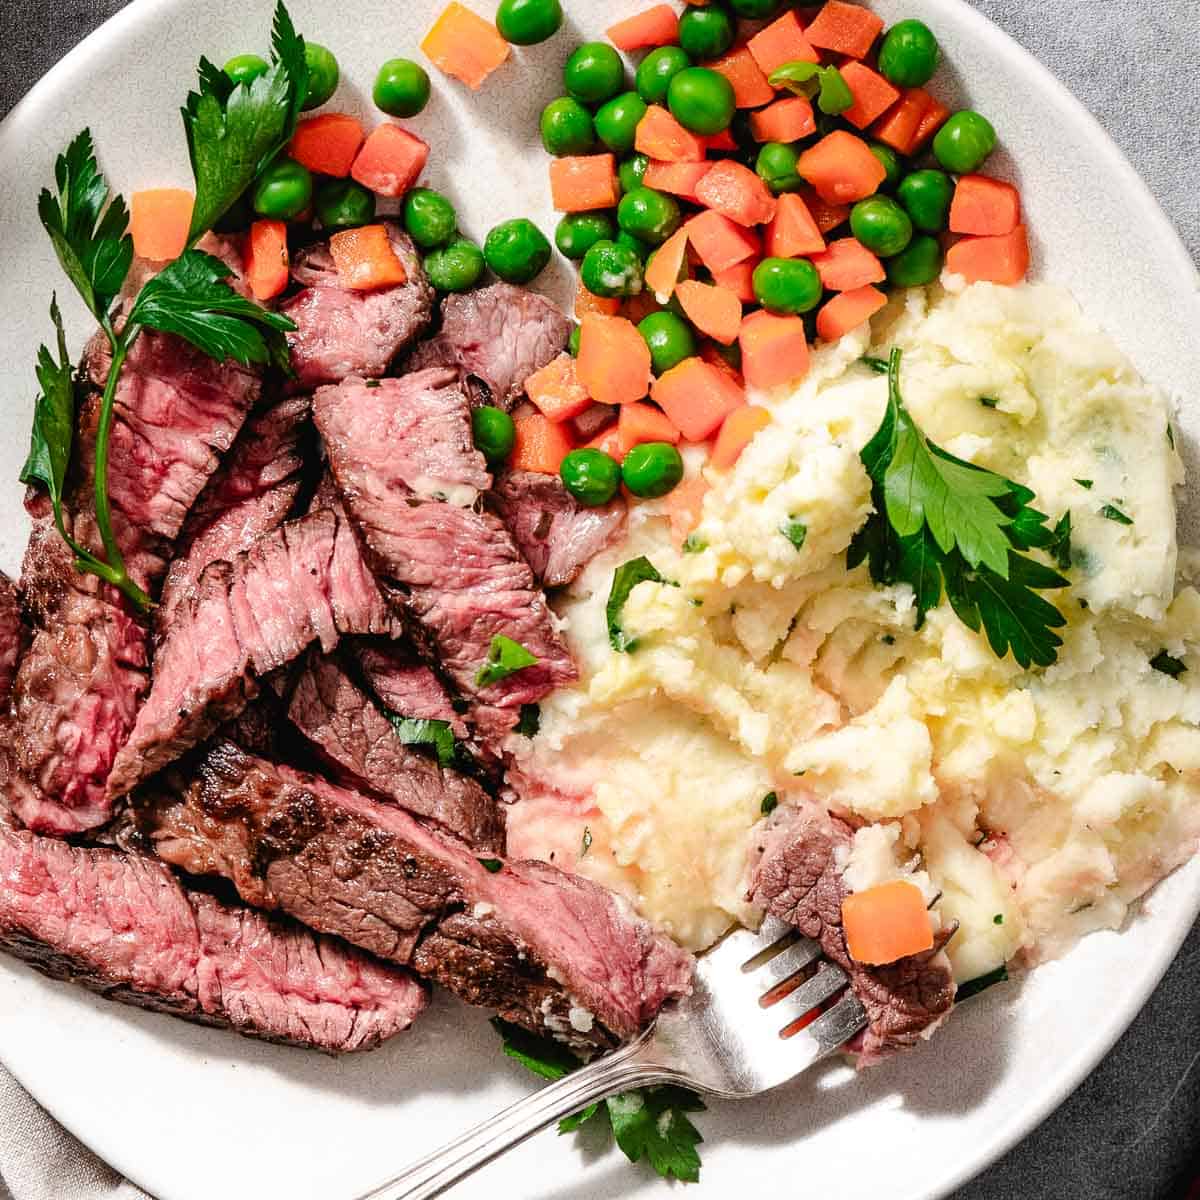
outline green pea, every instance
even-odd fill
[[[649,158],[643,154],[636,154],[621,163],[618,171],[619,181],[623,192],[629,192],[643,185],[644,177],[649,165]]]
[[[782,6],[784,0],[730,0],[730,5],[737,16],[750,20],[755,20],[773,17],[778,13]]]
[[[560,97],[547,105],[542,114],[540,124],[542,142],[547,152],[556,157],[587,154],[594,147],[595,133],[592,115],[582,104],[570,97]]]
[[[904,88],[922,87],[930,81],[937,69],[940,55],[937,39],[929,27],[919,20],[903,20],[887,32],[879,52],[878,65],[881,74],[896,86]]]
[[[621,90],[624,80],[624,67],[619,55],[611,45],[603,42],[593,42],[580,45],[568,59],[564,69],[564,80],[566,93],[583,104],[598,105],[617,95]]]
[[[671,79],[668,89],[668,105],[673,116],[688,130],[706,136],[716,134],[728,128],[736,111],[735,95],[732,85],[726,77],[715,71],[700,67],[689,67],[679,72]]]
[[[307,96],[303,107],[305,111],[317,108],[326,103],[332,97],[338,86],[340,74],[337,59],[330,50],[316,42],[306,41],[305,51],[309,75]]]
[[[989,121],[981,115],[971,110],[964,110],[954,114],[941,128],[934,139],[933,146],[934,155],[945,170],[958,175],[969,174],[977,172],[995,148],[997,140],[996,131]]]
[[[560,476],[568,492],[585,507],[600,507],[610,502],[616,494],[621,481],[621,467],[611,456],[595,448],[584,448],[571,451],[564,458],[560,466]]]
[[[485,258],[482,250],[474,243],[464,238],[460,238],[426,256],[424,266],[431,283],[440,293],[456,293],[468,291],[478,283],[485,269]]]
[[[955,189],[954,183],[948,175],[940,170],[926,169],[909,174],[900,184],[897,190],[898,199],[918,230],[928,233],[941,233],[948,228],[950,211]]]
[[[851,214],[851,229],[854,235],[865,247],[881,257],[891,257],[905,250],[913,238],[913,223],[906,211],[897,202],[886,196],[876,195],[854,204]]]
[[[683,50],[695,60],[710,61],[724,55],[734,44],[736,30],[733,20],[726,10],[715,5],[704,7],[689,7],[679,19],[679,43]]]
[[[331,179],[322,183],[317,189],[314,199],[314,212],[321,225],[327,229],[344,229],[371,223],[376,216],[376,197],[368,189],[349,179]]]
[[[634,90],[614,98],[598,110],[594,121],[596,134],[604,145],[615,154],[626,154],[633,150],[638,126],[647,111],[647,105]]]
[[[561,28],[564,18],[560,0],[501,0],[497,11],[496,26],[502,37],[512,44],[524,46],[538,44],[549,39]]]
[[[577,324],[572,328],[568,341],[568,350],[572,357],[577,358],[580,352],[581,338],[581,325]]]
[[[453,239],[457,231],[457,214],[453,204],[445,197],[436,191],[425,188],[416,188],[409,192],[404,201],[403,214],[405,229],[419,247],[425,251],[444,246]]]
[[[519,218],[502,223],[491,230],[485,239],[484,254],[488,266],[501,279],[507,282],[521,285],[531,282],[549,263],[551,255],[551,244],[537,226],[527,219]]]
[[[633,447],[626,456],[622,465],[622,477],[626,487],[636,496],[647,499],[655,499],[666,495],[674,489],[683,478],[684,466],[681,455],[676,447],[668,443],[646,443]]]
[[[938,279],[941,274],[944,261],[943,251],[937,238],[928,234],[918,234],[906,249],[887,263],[888,280],[896,287],[915,287],[928,285]]]
[[[775,142],[767,142],[759,150],[756,162],[756,171],[774,194],[797,191],[805,185],[798,173],[797,167],[799,156],[798,152],[794,146]]]
[[[823,291],[822,282],[815,266],[807,259],[766,258],[756,267],[752,277],[753,288],[758,302],[773,313],[791,315],[808,312],[819,304]]]
[[[595,295],[607,298],[627,297],[639,294],[644,287],[644,268],[641,259],[635,250],[612,241],[601,241],[594,244],[587,252],[582,262],[581,277],[585,289]]]
[[[682,219],[680,206],[673,196],[643,186],[630,191],[621,199],[618,210],[618,225],[625,231],[642,241],[651,245],[659,245],[677,231]]]
[[[638,93],[647,104],[665,104],[671,79],[681,71],[691,66],[691,60],[687,53],[677,46],[665,46],[651,51],[639,66],[636,75],[636,85]]]
[[[653,248],[636,236],[623,229],[618,231],[614,241],[618,246],[627,248],[635,252],[641,262],[645,265]]]
[[[882,143],[872,142],[869,147],[872,153],[884,167],[887,173],[882,188],[887,189],[894,188],[900,181],[903,176],[903,166],[900,157],[894,149]]]
[[[650,350],[654,375],[661,375],[697,353],[697,342],[692,328],[688,322],[673,312],[661,311],[649,315],[638,325],[638,329]]]
[[[489,406],[481,406],[472,411],[472,427],[475,446],[493,466],[503,463],[511,454],[515,444],[515,427],[512,417],[501,409]]]
[[[248,84],[269,70],[269,63],[260,56],[253,54],[242,54],[230,58],[225,64],[223,69],[225,74],[236,84]]]
[[[423,111],[429,101],[431,93],[430,79],[424,68],[409,59],[395,58],[384,63],[378,71],[373,90],[373,101],[379,109],[391,116],[402,118],[411,118]]]
[[[583,259],[589,249],[598,242],[615,239],[616,231],[613,219],[605,212],[585,212],[564,215],[556,230],[555,241],[558,250],[569,259],[578,261]]]
[[[308,208],[312,200],[314,184],[312,173],[299,163],[289,158],[279,158],[268,167],[259,178],[254,188],[252,201],[255,212],[266,218],[281,220],[290,220],[298,216]]]

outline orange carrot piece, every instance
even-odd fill
[[[1012,233],[1020,223],[1021,210],[1020,197],[1016,188],[1009,183],[980,175],[967,175],[958,180],[950,213],[950,231],[954,233],[984,236],[1002,236]]]
[[[753,275],[757,264],[757,260],[746,260],[722,271],[713,273],[713,280],[716,285],[733,293],[741,302],[752,304],[758,302],[753,286]]]
[[[139,257],[156,262],[165,262],[178,258],[186,248],[194,204],[194,195],[189,191],[173,188],[147,189],[132,194],[130,212],[130,230],[135,252]]]
[[[698,204],[697,188],[700,182],[711,168],[712,164],[708,162],[661,162],[652,160],[647,167],[644,177],[644,183],[646,187],[676,195]]]
[[[765,108],[751,114],[749,122],[752,135],[757,142],[773,142],[790,143],[809,136],[816,131],[815,117],[811,102],[805,96],[792,96],[777,101]]]
[[[575,305],[575,315],[578,320],[582,320],[588,313],[600,313],[606,315],[616,315],[621,309],[621,300],[617,298],[600,297],[587,290],[581,280],[577,289]]]
[[[895,880],[845,897],[842,907],[843,928],[850,956],[858,963],[881,966],[933,949],[934,941],[933,930],[922,892],[916,885],[906,880]]]
[[[789,258],[817,254],[826,250],[826,243],[817,224],[801,196],[794,193],[785,193],[779,197],[776,215],[767,229],[765,241],[765,251],[768,257]]]
[[[705,64],[707,68],[726,76],[734,90],[735,102],[738,108],[760,108],[776,98],[776,94],[747,45],[741,45],[720,58]]]
[[[851,210],[849,205],[831,204],[822,199],[813,188],[807,186],[800,189],[797,193],[804,201],[823,237],[848,221]]]
[[[704,136],[707,151],[732,152],[739,150],[739,146],[730,129],[728,128],[716,134]]]
[[[772,416],[764,407],[748,405],[734,411],[723,423],[710,456],[710,466],[720,470],[726,470],[734,466],[744,450],[758,433],[772,423]]]
[[[595,401],[604,404],[628,404],[643,399],[647,393],[651,377],[651,357],[649,347],[633,323],[624,318],[592,313],[582,319],[579,354],[576,368],[579,381]]]
[[[358,154],[366,138],[362,125],[354,116],[338,113],[329,113],[299,121],[288,150],[289,156],[312,172],[338,178],[348,177]]]
[[[867,57],[876,38],[883,29],[884,20],[860,5],[845,3],[841,0],[830,0],[805,32],[812,46],[858,59]]]
[[[742,164],[730,159],[715,163],[697,185],[697,196],[702,205],[725,216],[742,226],[751,227],[771,221],[775,214],[777,203],[769,188],[758,174]]]
[[[1014,285],[1024,280],[1030,265],[1030,251],[1026,228],[1019,224],[1010,234],[999,236],[967,237],[950,248],[946,263],[947,271],[964,277],[968,283],[987,282],[1004,285]]]
[[[645,287],[663,304],[667,303],[675,291],[683,271],[688,244],[689,233],[685,227],[680,229],[658,248],[650,258],[645,271]]]
[[[590,408],[592,401],[586,390],[578,381],[575,358],[564,352],[525,380],[525,392],[529,399],[548,420],[559,423],[569,420]]]
[[[282,293],[289,284],[289,258],[286,222],[277,220],[257,220],[251,225],[246,245],[245,260],[245,278],[253,296],[260,301],[266,301]]]
[[[922,115],[916,132],[915,143],[915,150],[923,149],[934,136],[951,115],[951,110],[935,98],[929,95],[929,101]]]
[[[861,62],[852,61],[841,67],[841,73],[854,98],[854,104],[841,115],[858,129],[864,129],[882,115],[902,97],[900,91],[881,75]]]
[[[615,158],[611,153],[585,156],[569,156],[551,160],[549,169],[554,209],[562,212],[581,212],[613,207],[618,203],[620,196]]]
[[[550,420],[540,413],[531,412],[515,417],[515,443],[509,462],[512,469],[547,474],[558,474],[563,459],[575,447],[566,427]]]
[[[406,283],[408,278],[406,270],[392,247],[386,227],[380,223],[338,232],[330,240],[329,247],[343,287],[352,290],[372,290]]]
[[[761,72],[768,77],[781,66],[796,61],[819,62],[818,54],[805,34],[797,13],[789,11],[748,40],[748,48]]]
[[[681,441],[682,436],[679,430],[660,409],[647,402],[639,401],[621,406],[617,428],[617,445],[622,459],[636,445],[653,442],[664,442],[675,445]]]
[[[857,328],[887,305],[887,296],[872,286],[866,286],[853,291],[843,292],[827,303],[818,314],[816,327],[818,335],[827,342],[833,342]]]
[[[753,231],[739,225],[720,213],[708,209],[685,223],[690,246],[694,248],[706,268],[713,273],[723,271],[761,253],[760,239]]]
[[[428,160],[429,146],[425,141],[399,126],[385,123],[375,128],[367,138],[357,156],[350,173],[354,180],[381,196],[396,198],[404,196],[417,181]]]
[[[886,271],[878,257],[855,238],[849,237],[830,242],[825,251],[811,256],[811,260],[817,269],[823,284],[829,290],[842,292],[855,291],[867,285],[886,281]]]
[[[807,374],[809,367],[809,349],[804,321],[797,316],[780,316],[761,310],[747,316],[743,322],[740,337],[743,370],[747,384],[766,390],[797,382]]]
[[[862,139],[844,130],[836,130],[799,156],[797,170],[801,177],[814,186],[819,195],[830,204],[853,203],[874,194],[886,179],[886,169]]]
[[[686,129],[663,106],[651,105],[638,125],[635,134],[635,149],[651,159],[672,163],[699,163],[705,160],[707,147],[704,139]]]
[[[949,116],[949,110],[923,88],[910,88],[905,91],[899,101],[881,117],[872,130],[873,137],[904,155],[912,156],[929,141]]]
[[[618,427],[615,422],[591,440],[585,443],[585,448],[597,449],[613,458],[619,463],[623,462],[624,453],[621,449]]]
[[[732,378],[700,358],[689,358],[664,374],[654,384],[651,395],[688,441],[696,442],[705,440],[717,431],[731,413],[746,403],[744,392]]]
[[[704,499],[711,487],[701,474],[682,481],[665,499],[664,505],[670,524],[673,541],[679,547],[702,520]]]
[[[732,292],[721,287],[694,281],[684,281],[677,286],[676,295],[687,317],[701,333],[724,345],[730,345],[737,340],[742,320],[742,301]]]
[[[608,38],[617,49],[627,51],[673,44],[678,41],[679,19],[674,10],[667,4],[659,4],[652,8],[611,26],[607,31]]]
[[[478,90],[489,76],[508,59],[511,49],[494,25],[456,1],[449,4],[421,43],[421,50],[442,72],[460,80],[473,90]]]
[[[726,352],[714,342],[706,340],[700,344],[699,355],[703,362],[716,369],[739,389],[744,390],[745,381],[741,373],[730,360]]]

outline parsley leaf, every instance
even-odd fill
[[[619,652],[632,653],[639,643],[624,632],[621,621],[624,606],[634,588],[644,582],[665,583],[664,579],[645,556],[641,556],[622,565],[615,571],[612,585],[606,607],[606,614],[611,646]]]
[[[496,874],[502,870],[503,864],[501,860],[493,858],[480,858],[476,861],[489,873]]]
[[[487,659],[476,675],[476,685],[480,687],[488,687],[505,679],[517,672],[537,664],[541,660],[524,646],[502,635],[495,635],[492,640]]]
[[[589,853],[593,843],[593,836],[589,827],[585,826],[581,841],[580,860]]]
[[[1153,669],[1174,679],[1178,679],[1180,675],[1187,671],[1187,666],[1183,661],[1170,655],[1167,651],[1163,650],[1151,660],[1150,664]]]
[[[531,739],[537,735],[540,729],[541,713],[539,705],[531,703],[522,706],[520,710],[520,718],[514,731],[518,734]]]
[[[136,300],[127,320],[130,327],[147,326],[180,336],[217,361],[232,359],[243,365],[272,363],[286,370],[290,363],[284,332],[296,328],[288,318],[265,309],[237,293],[225,281],[232,271],[217,258],[197,250],[189,250],[146,283]]]
[[[779,802],[777,792],[773,791],[766,794],[761,802],[760,809],[762,816],[770,815],[778,806]]]
[[[837,66],[825,66],[805,61],[795,61],[782,66],[770,75],[770,84],[776,88],[786,88],[794,93],[804,95],[810,99],[816,98],[818,107],[823,114],[836,116],[852,107],[854,102],[853,94]]]
[[[887,375],[889,371],[888,360],[874,356],[866,355],[861,358],[860,362],[876,374]]]
[[[695,533],[688,535],[682,544],[682,553],[687,554],[697,554],[702,552],[709,547],[706,539]]]
[[[806,524],[794,516],[789,516],[785,522],[781,525],[779,531],[793,546],[798,551],[802,549],[807,538],[808,528]]]
[[[1081,478],[1077,478],[1073,481],[1086,490],[1091,490],[1094,486],[1094,481],[1090,479]]]
[[[1109,520],[1123,525],[1130,526],[1134,524],[1134,520],[1118,508],[1111,504],[1105,504],[1100,511],[1100,515]]]
[[[405,745],[428,747],[435,751],[439,765],[445,768],[453,766],[461,760],[460,748],[449,722],[442,720],[406,717],[388,711],[386,715],[400,741]]]
[[[580,1062],[565,1046],[549,1038],[541,1037],[519,1026],[495,1016],[490,1022],[503,1039],[503,1053],[519,1062],[534,1074],[549,1081],[557,1081],[578,1068]]]
[[[955,1003],[960,1003],[1000,983],[1009,981],[1007,966],[1003,965],[993,971],[969,981],[958,987],[955,998]]]
[[[198,66],[199,90],[188,94],[182,113],[196,185],[196,196],[189,239],[189,245],[214,226],[291,138],[308,92],[308,73],[304,39],[298,35],[282,0],[276,6],[272,32],[273,64],[268,71],[249,82],[234,86],[227,76],[204,57]]]
[[[61,265],[96,320],[107,321],[108,312],[124,284],[133,259],[133,242],[127,231],[129,217],[125,202],[118,194],[113,197],[96,161],[90,130],[82,130],[55,162],[56,195],[43,188],[38,199],[38,215],[50,238]]]

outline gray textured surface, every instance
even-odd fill
[[[1181,1200],[1200,1171],[1200,931],[1193,932],[1180,957],[1144,1011],[1113,1052],[1056,1114],[990,1171],[957,1194],[954,1200]],[[1175,222],[1195,259],[1200,262],[1200,205],[1194,171],[1200,158],[1200,0],[1138,0],[1124,4],[1106,0],[972,0],[973,4],[1031,50],[1071,87],[1119,142]],[[0,76],[1,115],[72,45],[123,4],[123,0],[0,0],[0,26],[4,39],[4,69]],[[108,1179],[88,1195],[112,1195]],[[0,1200],[8,1197],[0,1156]],[[66,1196],[49,1181],[49,1195]]]

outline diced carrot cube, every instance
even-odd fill
[[[797,167],[800,176],[814,186],[820,196],[829,203],[852,203],[874,194],[886,179],[886,169],[862,139],[843,130],[835,130],[801,155]]]
[[[739,150],[739,146],[730,129],[728,128],[712,135],[706,135],[704,139],[708,152],[731,152]]]
[[[752,304],[758,302],[753,285],[753,275],[757,262],[753,260],[746,260],[722,271],[713,273],[713,280],[716,285],[733,293],[744,303]]]
[[[748,47],[762,73],[768,77],[781,67],[795,61],[819,62],[819,56],[807,37],[796,13],[790,10],[749,40]]]
[[[635,326],[625,318],[592,313],[582,317],[580,347],[576,368],[579,381],[595,401],[605,404],[627,404],[643,399],[647,394],[651,377],[651,357],[649,347]]]
[[[712,164],[708,162],[682,162],[678,163],[660,162],[652,160],[647,167],[643,182],[646,187],[679,196],[695,203],[699,203],[697,189],[699,183],[711,168]]]
[[[725,345],[729,345],[736,341],[741,327],[742,317],[742,302],[734,293],[721,287],[694,281],[684,281],[677,286],[676,295],[687,317],[701,333]]]
[[[617,429],[618,447],[622,458],[637,445],[653,442],[664,442],[675,445],[681,441],[682,436],[679,430],[660,409],[647,402],[641,401],[622,406],[619,413]]]
[[[547,419],[556,422],[567,421],[590,408],[593,402],[586,390],[580,383],[577,376],[575,359],[569,353],[563,353],[525,380],[525,392],[529,399]]]
[[[688,244],[688,231],[686,227],[678,230],[653,253],[644,272],[646,289],[654,294],[661,303],[667,303],[675,291],[683,271]]]
[[[915,150],[923,149],[951,116],[951,110],[931,95],[928,103],[922,115],[916,132],[915,145]]]
[[[622,301],[618,298],[601,297],[589,291],[581,281],[577,288],[575,304],[575,316],[580,321],[589,313],[600,313],[606,315],[616,315],[620,310]]]
[[[615,158],[611,153],[585,156],[571,156],[552,159],[549,168],[554,209],[562,212],[581,212],[613,207],[619,202],[620,194]]]
[[[747,405],[730,414],[724,422],[716,439],[710,457],[710,466],[720,470],[727,470],[733,467],[745,449],[757,434],[771,424],[772,418],[768,410],[759,406]]]
[[[673,542],[680,547],[699,524],[702,518],[704,498],[712,488],[701,474],[682,481],[666,498],[664,504],[670,524]]]
[[[851,237],[830,242],[825,251],[811,256],[811,260],[817,269],[823,284],[829,290],[842,292],[855,291],[869,284],[880,283],[886,280],[886,271],[880,259],[855,238]]]
[[[404,196],[417,181],[428,160],[429,145],[420,138],[396,125],[386,123],[376,127],[366,139],[353,164],[350,175],[365,187],[381,196],[396,198]]]
[[[708,210],[689,220],[684,227],[687,231],[690,246],[694,248],[706,268],[713,273],[723,271],[761,253],[761,243],[757,235],[751,230],[740,226],[721,213]]]
[[[139,257],[155,262],[165,262],[178,258],[187,246],[194,205],[194,194],[181,188],[145,189],[134,193],[131,198],[130,229],[135,252]]]
[[[794,193],[787,193],[779,197],[776,215],[767,230],[765,242],[765,251],[768,257],[789,258],[817,254],[826,250],[826,243],[802,196]]]
[[[621,448],[618,425],[614,423],[585,444],[586,448],[599,450],[607,454],[619,463],[623,461],[625,452]]]
[[[858,59],[866,58],[884,25],[883,19],[860,5],[845,3],[841,0],[829,0],[805,32],[812,46]]]
[[[760,108],[775,99],[776,94],[747,45],[741,45],[718,59],[706,64],[708,68],[725,76],[733,87],[736,106],[740,108]]]
[[[697,185],[697,196],[702,205],[725,216],[740,225],[750,227],[768,222],[774,217],[777,205],[775,198],[766,184],[756,172],[733,160],[724,160],[714,164]]]
[[[287,227],[285,222],[277,220],[257,220],[251,225],[247,241],[244,268],[245,279],[255,299],[266,301],[279,295],[287,288],[290,278]]]
[[[699,358],[689,358],[664,374],[654,384],[651,395],[688,441],[704,441],[719,429],[729,414],[746,403],[744,392],[732,378]]]
[[[329,113],[299,121],[288,150],[290,157],[315,173],[344,179],[349,175],[366,137],[361,123],[351,115],[338,113]]]
[[[463,82],[473,90],[478,90],[491,73],[507,60],[511,52],[510,47],[493,24],[456,1],[449,4],[421,43],[421,49],[441,71]]]
[[[329,243],[330,252],[337,269],[341,286],[350,290],[371,290],[404,284],[408,278],[406,270],[392,247],[387,228],[380,223],[342,231],[332,236]]]
[[[1024,280],[1030,265],[1030,251],[1026,228],[1019,224],[1010,234],[999,236],[967,237],[952,246],[947,255],[946,268],[951,273],[963,276],[968,283],[987,282],[1004,285],[1014,285]]]
[[[967,175],[958,180],[950,213],[950,232],[981,236],[1001,236],[1009,234],[1020,224],[1021,206],[1018,190],[1009,183],[980,175]]]
[[[606,34],[614,46],[624,52],[673,44],[678,41],[679,19],[675,11],[668,4],[660,4],[644,12],[639,13],[610,27]]]
[[[849,220],[851,209],[849,205],[828,203],[820,197],[812,187],[802,187],[797,193],[804,201],[823,237]]]
[[[817,334],[827,342],[833,342],[857,328],[885,307],[887,302],[887,296],[874,287],[867,286],[856,290],[842,293],[830,300],[817,315]]]
[[[854,98],[854,104],[841,115],[858,129],[864,129],[892,107],[901,97],[900,91],[881,75],[862,63],[852,60],[841,68],[841,73]]]
[[[842,922],[849,954],[857,962],[869,965],[882,966],[931,950],[934,944],[934,936],[924,896],[915,884],[907,880],[894,880],[845,897],[842,906]]]
[[[761,310],[745,317],[740,334],[743,370],[747,384],[766,390],[797,382],[807,374],[809,367],[809,353],[807,336],[803,319],[793,316],[780,316]]]
[[[635,149],[651,159],[669,163],[702,162],[706,159],[707,147],[704,139],[686,129],[663,106],[651,105],[637,127],[635,135]]]
[[[910,88],[905,91],[899,101],[879,119],[871,132],[875,138],[904,156],[912,156],[929,141],[949,116],[949,111],[923,88]]]
[[[515,430],[515,445],[508,464],[515,470],[549,474],[558,474],[563,460],[574,447],[567,427],[552,421],[540,413],[531,412],[517,416],[514,420]]]
[[[816,131],[815,117],[811,102],[805,96],[793,96],[778,100],[761,110],[750,114],[750,130],[756,141],[790,143],[809,136]]]

